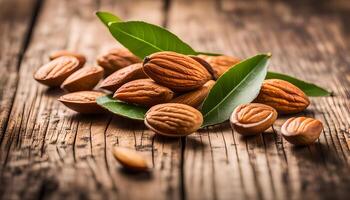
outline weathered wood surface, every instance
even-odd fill
[[[350,193],[350,90],[350,33],[347,23],[350,14],[350,4],[344,0],[330,1],[251,1],[237,0],[207,1],[197,0],[191,1],[181,0],[163,1],[159,0],[139,1],[120,0],[100,1],[87,0],[65,1],[46,0],[42,1],[4,1],[0,2],[0,57],[1,71],[0,88],[0,199],[7,199],[166,199],[347,199]],[[76,50],[87,55],[89,65],[94,65],[96,56],[109,48],[118,45],[92,13],[100,9],[113,11],[126,19],[138,19],[165,26],[197,49],[234,55],[244,58],[260,52],[273,52],[271,70],[283,72],[320,84],[334,91],[334,97],[313,98],[310,108],[302,114],[320,119],[324,123],[325,129],[316,144],[308,147],[295,148],[280,137],[280,127],[286,118],[280,118],[271,130],[261,136],[244,138],[232,131],[227,123],[209,128],[182,139],[169,139],[156,136],[141,123],[135,123],[112,115],[82,116],[68,110],[55,99],[64,92],[57,89],[50,90],[31,79],[33,71],[48,61],[48,53],[57,49],[67,49]],[[131,174],[123,171],[113,158],[110,151],[113,146],[123,146],[134,148],[144,154],[154,168],[152,174]],[[15,12],[10,11],[14,8],[20,8]]]
[[[25,49],[29,40],[33,19],[36,7],[34,1],[15,0],[13,1],[0,1],[0,20],[1,24],[0,29],[1,36],[0,41],[1,46],[0,51],[0,74],[2,75],[6,74],[6,76],[2,76],[0,80],[0,108],[1,106],[0,115],[0,138],[2,138],[8,119],[17,85],[19,64],[21,61]],[[27,8],[20,8],[17,13],[10,8],[19,7],[19,5],[23,5]]]

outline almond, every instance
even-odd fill
[[[263,132],[270,127],[271,127],[277,118],[278,115],[276,110],[269,106],[263,104],[255,103],[251,103],[247,104],[243,104],[237,107],[233,112],[230,118],[230,122],[233,129],[235,129],[239,133],[244,136],[258,134]]]
[[[86,62],[86,57],[83,55],[72,51],[64,50],[59,50],[54,52],[49,56],[50,60],[53,60],[59,57],[66,56],[71,56],[76,57],[79,61],[81,68]]]
[[[170,101],[172,103],[180,103],[192,106],[192,107],[197,108],[200,106],[209,93],[212,87],[214,86],[215,82],[216,81],[211,80],[206,83],[200,88],[196,90],[183,94],[175,98]]]
[[[173,98],[174,93],[169,89],[156,83],[150,79],[138,79],[140,80],[135,80],[127,83],[120,87],[115,93],[113,97],[119,100],[148,107],[158,104],[168,102]]]
[[[106,54],[100,56],[97,58],[97,62],[100,66],[104,68],[106,75],[112,74],[112,73],[129,65],[141,62],[141,60],[130,52],[130,51],[124,48],[117,48],[109,50]]]
[[[70,56],[62,56],[44,65],[35,72],[34,77],[37,81],[45,85],[54,87],[56,86],[60,86],[67,77],[80,68],[79,61],[76,57]]]
[[[130,81],[138,79],[147,78],[146,74],[143,72],[142,67],[142,63],[136,63],[119,70],[113,73],[109,76],[101,83],[99,87],[103,89],[105,89],[114,92],[120,87],[124,84]]]
[[[147,171],[149,168],[147,163],[143,156],[141,155],[136,151],[128,148],[118,147],[114,147],[112,151],[114,158],[125,168],[129,170],[138,171]]]
[[[203,59],[209,63],[211,65],[212,69],[215,79],[217,79],[224,73],[229,69],[236,64],[240,62],[240,59],[235,57],[223,55],[219,56],[214,56],[202,55],[197,56]]]
[[[91,67],[85,67],[80,69],[72,74],[62,83],[61,87],[66,90],[70,92],[78,91],[89,90],[93,89],[103,76],[103,68],[98,66],[95,66]]]
[[[303,91],[302,91],[297,87],[290,83],[286,81],[277,79],[270,79],[264,81],[259,94],[255,101],[255,102],[265,104],[270,106],[276,109],[279,113],[284,114],[288,114],[297,113],[302,111],[306,109],[310,103],[308,98]]]
[[[71,109],[77,112],[82,113],[100,113],[104,111],[101,107],[97,105],[96,100],[97,98],[105,95],[104,93],[96,91],[81,91],[77,92],[71,93],[61,96],[58,100],[61,102],[66,106]]]
[[[302,117],[294,117],[289,119],[282,125],[281,129],[282,135],[286,140],[295,145],[309,145],[315,142],[319,137],[323,129],[323,127],[322,123],[318,120],[312,118]]]
[[[161,135],[173,137],[185,136],[190,134],[198,130],[203,122],[203,116],[199,111],[192,107],[184,104],[176,103],[168,103],[164,104],[161,104],[154,106],[146,113],[145,118],[145,124],[148,128]]]
[[[212,78],[207,69],[197,61],[192,58],[191,57],[173,52],[159,52],[151,55],[145,58],[143,66],[144,72],[152,79],[156,82],[169,88],[177,92],[183,92],[193,90],[199,88]]]

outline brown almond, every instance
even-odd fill
[[[263,132],[270,127],[271,127],[277,118],[278,115],[275,109],[267,105],[256,103],[251,103],[247,104],[243,104],[237,107],[233,112],[230,118],[231,127],[236,130],[240,134],[245,136],[258,134]]]
[[[217,79],[224,73],[229,69],[236,64],[240,62],[240,59],[235,57],[223,55],[219,56],[214,56],[202,55],[197,56],[203,59],[209,63],[211,65],[212,69],[215,79]]]
[[[100,113],[104,111],[101,107],[97,105],[96,100],[97,98],[105,95],[104,93],[96,91],[81,91],[77,92],[66,94],[60,97],[58,100],[64,104],[64,105],[73,110],[80,113]]]
[[[206,68],[200,63],[189,56],[184,55],[173,52],[159,52],[151,55],[145,58],[143,65],[143,69],[147,76],[154,80],[154,81],[171,89],[178,92],[184,92],[192,90],[199,88],[212,78],[210,74]]]
[[[297,113],[302,111],[306,109],[310,103],[308,98],[302,90],[290,83],[286,81],[278,79],[270,79],[264,81],[259,94],[255,101],[255,102],[265,104],[270,106],[276,109],[279,113],[284,114],[288,114]]]
[[[118,147],[114,147],[112,151],[114,158],[125,168],[129,170],[138,171],[148,171],[149,168],[147,162],[141,154],[140,154],[136,151],[128,148]]]
[[[156,83],[150,79],[138,79],[140,80],[135,80],[127,83],[120,87],[115,93],[113,97],[119,100],[148,107],[158,104],[168,102],[173,98],[174,93],[169,89]]]
[[[124,48],[116,48],[109,50],[107,53],[102,55],[97,58],[97,62],[100,66],[104,68],[106,76],[107,75],[111,74],[114,72],[125,67],[129,66],[129,65],[142,62],[139,58],[134,55],[128,50]]]
[[[323,129],[323,127],[322,122],[316,119],[304,117],[294,117],[289,119],[282,125],[281,129],[282,135],[286,140],[295,145],[309,145],[314,143],[319,137]]]
[[[128,82],[133,80],[147,78],[146,74],[143,71],[142,67],[142,63],[136,63],[121,69],[113,73],[103,80],[99,86],[100,88],[108,90],[114,92],[120,87],[124,84]]]
[[[206,83],[200,88],[196,90],[183,94],[175,98],[170,101],[172,103],[180,103],[192,106],[192,107],[197,108],[200,106],[209,93],[212,87],[214,86],[215,82],[216,81],[211,80]]]
[[[103,76],[103,68],[98,66],[94,66],[92,67],[85,67],[80,69],[72,74],[62,83],[61,87],[66,90],[70,92],[80,91],[87,90],[92,90],[101,79]]]
[[[80,68],[79,61],[76,57],[70,56],[63,56],[56,59],[55,59],[39,68],[35,73],[34,75],[34,79],[41,83],[45,85],[54,87],[56,86],[60,86],[66,78],[76,71]]]
[[[59,50],[54,52],[49,56],[50,60],[53,60],[59,57],[66,56],[71,56],[76,57],[79,61],[81,68],[86,62],[86,57],[83,55],[79,53],[71,51],[65,50]]]
[[[168,103],[164,104],[154,105],[145,115],[145,124],[148,128],[161,135],[173,137],[177,137],[184,136],[188,135],[198,130],[203,122],[203,116],[199,111],[192,107],[184,104],[174,103]]]

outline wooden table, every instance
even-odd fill
[[[213,199],[349,199],[350,189],[350,33],[349,25],[350,3],[345,0],[272,1],[220,0],[214,1],[196,0],[192,1],[180,0],[116,1],[70,0],[0,0],[0,168],[0,199]],[[272,128],[262,135],[245,138],[232,131],[227,123],[209,128],[184,138],[172,139],[156,136],[142,124],[111,115],[89,116],[79,115],[69,110],[56,100],[63,92],[58,89],[48,89],[33,80],[32,75],[35,70],[48,61],[48,54],[54,50],[67,49],[79,51],[88,57],[88,65],[93,65],[97,55],[118,44],[94,15],[95,10],[110,10],[125,19],[142,20],[164,26],[199,50],[224,53],[245,58],[261,52],[273,52],[271,70],[287,73],[326,87],[334,92],[334,97],[312,98],[310,107],[300,115],[315,117],[323,122],[324,130],[316,145],[296,149],[280,136],[280,127],[286,118],[280,118]],[[141,151],[154,167],[151,174],[136,174],[124,172],[110,154],[113,146],[125,146]]]

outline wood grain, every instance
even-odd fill
[[[350,189],[350,178],[348,174],[350,167],[350,74],[349,59],[350,32],[347,23],[350,7],[346,0],[322,1],[309,0],[305,1],[217,0],[165,0],[131,1],[125,0],[27,1],[22,0],[0,1],[0,46],[0,65],[0,73],[10,75],[0,79],[0,199],[217,199],[347,199]],[[48,61],[48,56],[51,51],[63,49],[74,50],[85,54],[88,59],[87,65],[95,65],[95,57],[113,47],[119,46],[104,27],[92,13],[97,10],[107,10],[116,13],[124,19],[143,20],[167,27],[198,50],[216,52],[246,58],[260,52],[273,52],[271,70],[290,74],[326,87],[335,92],[333,97],[312,98],[311,106],[300,115],[312,116],[322,121],[325,128],[316,145],[296,149],[280,136],[280,127],[289,116],[281,116],[274,126],[265,133],[255,137],[242,137],[230,128],[228,123],[206,128],[185,138],[173,139],[157,136],[140,123],[110,115],[80,115],[69,110],[56,100],[64,92],[58,89],[48,89],[33,80],[32,75],[35,70]],[[149,173],[134,174],[122,169],[112,156],[111,149],[115,146],[128,147],[137,150],[148,160],[153,170]],[[13,7],[20,8],[17,12],[10,12]]]
[[[30,34],[32,26],[32,22],[36,12],[37,12],[34,0],[25,1],[23,0],[15,0],[13,1],[0,1],[0,42],[0,74],[5,75],[1,77],[0,82],[0,142],[2,139],[9,119],[8,118],[12,105],[17,86],[18,78],[18,72],[19,66],[22,60],[25,49],[30,39]],[[17,13],[11,11],[13,7],[18,7]]]

